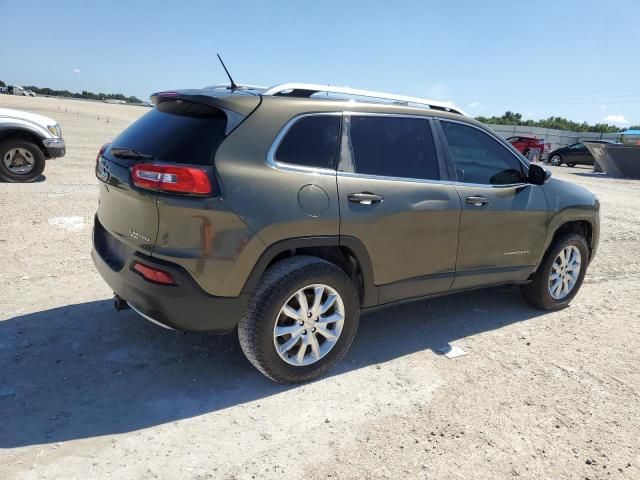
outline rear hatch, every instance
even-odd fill
[[[100,152],[96,167],[96,174],[100,182],[100,196],[97,216],[99,223],[99,228],[125,244],[125,250],[133,249],[151,254],[156,243],[159,221],[157,202],[158,195],[175,194],[193,196],[213,196],[218,193],[213,172],[213,155],[217,146],[229,132],[229,123],[237,123],[242,117],[238,114],[211,104],[216,101],[215,97],[199,95],[198,100],[206,99],[210,104],[194,101],[192,96],[171,92],[153,96],[157,106],[136,121]],[[181,171],[194,172],[209,179],[212,190],[206,193],[189,191],[188,185],[180,191],[169,192],[163,187],[168,185],[158,178],[180,179]],[[103,252],[103,257],[122,256],[129,252]],[[158,173],[165,167],[173,169],[168,173]]]

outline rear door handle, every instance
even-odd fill
[[[380,203],[385,199],[382,196],[368,192],[362,192],[360,193],[350,193],[347,197],[350,202],[357,203],[365,205],[370,205]]]
[[[484,206],[488,204],[489,204],[489,200],[485,197],[479,196],[470,196],[465,199],[465,201],[468,205],[477,206]]]

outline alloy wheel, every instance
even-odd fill
[[[345,317],[345,308],[342,298],[334,288],[323,284],[313,284],[300,289],[285,302],[280,311],[274,327],[273,339],[276,350],[281,359],[294,366],[304,366],[312,364],[325,357],[336,344],[343,329]]]
[[[575,286],[580,274],[581,266],[581,255],[579,249],[573,245],[569,245],[561,250],[552,265],[548,283],[549,292],[552,297],[557,300],[562,300],[569,295]]]

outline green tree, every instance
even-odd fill
[[[95,93],[83,90],[81,93],[74,93],[67,90],[55,90],[45,87],[46,88],[41,88],[34,86],[25,86],[24,88],[32,91],[39,95],[57,96],[62,97],[79,98],[95,100],[99,100],[114,99],[123,100],[129,103],[142,103],[141,100],[134,96],[128,97],[119,93],[115,94]]]
[[[476,118],[480,122],[487,124],[527,126],[581,132],[589,132],[612,133],[621,131],[621,129],[613,125],[602,123],[591,125],[586,122],[579,123],[562,117],[552,116],[546,119],[542,119],[537,121],[529,120],[523,120],[521,114],[508,111],[505,114],[499,117],[494,116],[490,117],[485,117],[481,116]]]

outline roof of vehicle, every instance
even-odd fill
[[[389,105],[401,107],[414,107],[438,111],[449,112],[466,116],[466,113],[457,107],[453,103],[389,93],[318,84],[298,83],[286,83],[270,87],[265,87],[243,84],[234,89],[227,85],[213,85],[202,89],[200,95],[211,95],[217,98],[232,95],[258,95],[266,97],[321,99],[325,101],[346,101],[353,102],[355,106],[362,103]],[[175,91],[187,94],[187,90]],[[191,92],[195,95],[195,90]]]

